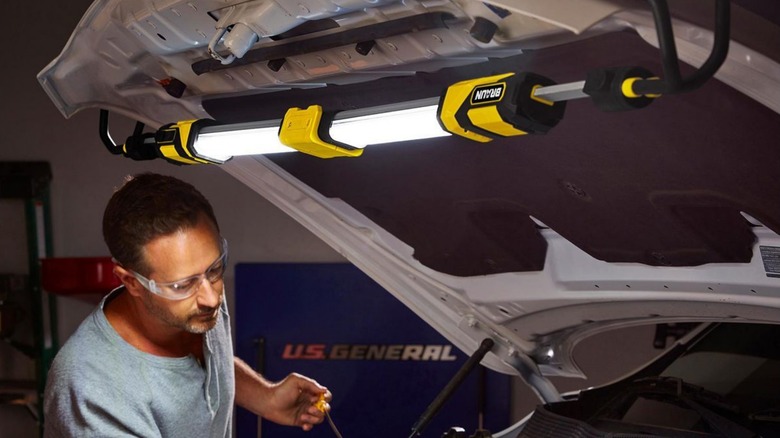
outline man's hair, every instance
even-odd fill
[[[103,237],[113,258],[126,268],[134,270],[146,276],[151,272],[151,267],[147,265],[143,252],[144,245],[159,237],[169,235],[177,231],[192,228],[201,220],[208,219],[219,234],[219,227],[211,205],[207,199],[190,184],[173,177],[151,173],[144,173],[127,177],[123,186],[116,190],[106,206],[103,219]]]

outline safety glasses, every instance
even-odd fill
[[[205,272],[172,282],[156,282],[155,280],[149,279],[134,271],[128,270],[147,290],[169,300],[182,300],[196,294],[205,279],[212,284],[222,280],[227,266],[228,246],[226,239],[222,238],[222,250],[220,256],[207,268]]]

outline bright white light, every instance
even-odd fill
[[[331,138],[339,142],[358,148],[363,148],[368,145],[396,142],[452,135],[441,129],[437,119],[437,105],[429,105],[415,108],[385,112],[376,114],[338,119],[333,122],[329,131]],[[198,134],[193,147],[198,155],[224,161],[234,156],[267,154],[297,151],[280,143],[278,135],[280,121],[266,121],[233,125],[223,125],[204,127]]]
[[[199,134],[193,146],[198,155],[209,157],[224,161],[234,156],[268,154],[284,152],[295,152],[296,150],[284,145],[279,141],[278,132],[278,125],[269,127],[237,129],[235,130],[224,130],[213,132],[208,132],[208,128],[204,128]]]
[[[440,126],[437,119],[437,105],[431,105],[422,107],[386,112],[377,114],[348,118],[334,121],[329,131],[331,138],[337,141],[358,148],[363,148],[368,145],[414,140],[446,136],[451,134],[443,130]]]

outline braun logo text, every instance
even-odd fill
[[[471,99],[471,104],[477,104],[489,102],[498,101],[502,99],[505,88],[505,83],[498,83],[494,84],[480,86],[474,89]]]
[[[452,354],[452,345],[413,345],[362,344],[286,344],[281,359],[328,360],[372,360],[425,361],[453,361],[458,358]]]

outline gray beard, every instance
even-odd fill
[[[145,307],[150,314],[169,326],[175,328],[194,334],[203,334],[214,328],[219,318],[219,312],[218,310],[221,306],[224,295],[221,295],[220,302],[216,308],[207,310],[209,314],[216,311],[216,315],[213,319],[203,320],[199,320],[198,316],[205,312],[198,311],[187,315],[183,317],[179,317],[173,314],[163,307],[157,304],[152,298],[150,292],[144,296],[143,300]]]

